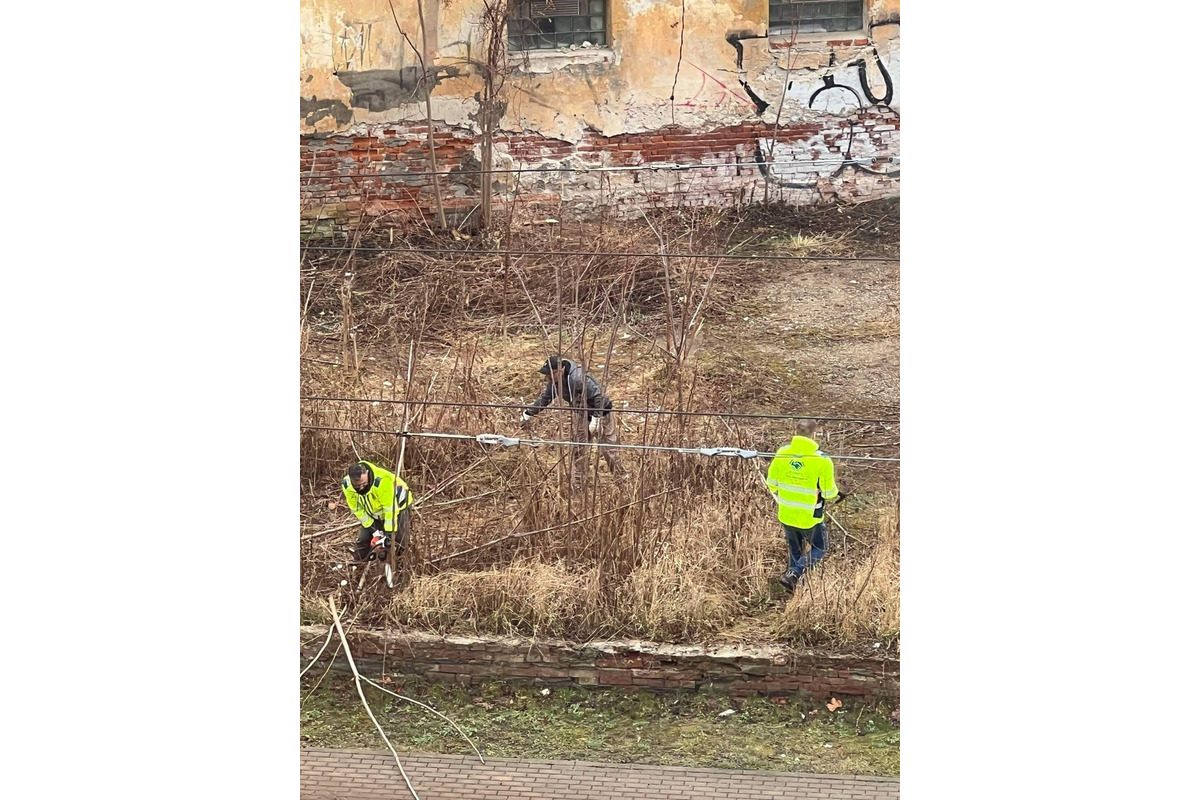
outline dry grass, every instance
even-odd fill
[[[396,596],[387,610],[393,621],[443,632],[487,632],[551,636],[568,636],[576,632],[587,608],[594,604],[595,579],[592,575],[571,574],[561,563],[549,564],[535,562],[474,571],[453,571],[414,578],[408,590]]]
[[[776,633],[782,638],[795,640],[814,647],[841,646],[878,642],[889,649],[899,641],[899,511],[896,503],[880,509],[876,525],[877,537],[867,558],[849,559],[837,557],[822,560],[788,604],[777,623]]]
[[[825,234],[817,234],[807,235],[800,232],[788,237],[783,246],[797,255],[807,255],[811,253],[829,253],[831,247],[841,245],[840,237],[836,237]]]
[[[654,557],[642,559],[629,573],[605,576],[599,563],[580,570],[560,559],[549,563],[530,559],[486,569],[452,571],[416,577],[408,589],[393,598],[387,610],[390,621],[446,633],[492,633],[563,638],[642,637],[668,641],[710,640],[752,609],[771,602],[773,580],[782,569],[783,549],[777,524],[759,524],[748,530],[734,553],[718,527],[692,527],[684,523],[672,537],[660,543]],[[899,539],[894,505],[880,514],[877,538],[852,553],[837,552],[821,562],[804,585],[767,626],[774,638],[814,647],[868,651],[877,643],[892,651],[899,637]]]
[[[511,633],[569,638],[635,636],[674,641],[714,639],[757,616],[757,629],[779,638],[846,649],[868,647],[888,630],[898,599],[883,581],[893,540],[869,506],[845,509],[843,521],[860,541],[835,550],[811,583],[822,597],[783,604],[773,583],[786,564],[786,549],[760,476],[765,464],[656,453],[622,453],[633,479],[618,486],[592,451],[584,495],[568,494],[569,451],[564,448],[485,448],[475,442],[409,438],[402,472],[418,499],[408,587],[395,593],[370,578],[359,591],[358,573],[347,565],[355,530],[303,542],[302,597],[317,598],[339,590],[348,609],[365,624],[402,624],[440,631]],[[516,402],[538,390],[536,367],[548,353],[560,351],[586,363],[620,406],[707,409],[793,408],[801,401],[755,383],[755,392],[733,391],[695,368],[696,331],[711,312],[719,312],[761,274],[761,263],[723,264],[697,259],[621,258],[588,257],[587,250],[656,251],[659,241],[648,226],[616,229],[542,230],[512,237],[511,249],[578,250],[582,255],[557,261],[476,253],[455,256],[313,257],[304,272],[303,300],[312,288],[302,326],[304,394],[461,402]],[[301,432],[302,482],[309,531],[346,521],[337,481],[356,455],[393,468],[400,448],[394,435],[308,430]],[[303,425],[393,430],[518,433],[519,410],[422,406],[406,417],[401,405],[307,401],[302,407]],[[657,415],[621,415],[622,442],[666,446],[720,444],[771,450],[790,435],[787,423]],[[672,250],[716,251],[737,236],[705,219],[674,218],[654,222]],[[828,450],[872,446],[887,434],[879,425],[836,424],[822,432]],[[838,472],[864,498],[894,486],[895,468],[848,464]],[[567,413],[545,413],[534,424],[537,438],[569,439]],[[448,246],[411,235],[395,246]],[[410,341],[415,355],[410,386],[405,384]]]

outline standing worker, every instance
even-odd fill
[[[534,417],[557,397],[562,398],[565,404],[579,410],[571,414],[572,441],[588,443],[593,435],[599,443],[618,444],[618,430],[611,400],[605,394],[599,383],[572,361],[552,355],[538,371],[546,377],[547,383],[541,395],[521,415],[521,426],[527,426]],[[600,447],[601,452],[613,476],[624,480],[628,473],[614,447]],[[588,453],[583,447],[577,447],[575,453],[572,486],[581,483],[586,472]]]
[[[789,591],[793,591],[804,573],[823,557],[825,549],[824,505],[826,500],[835,501],[843,497],[836,485],[833,461],[821,452],[814,438],[816,420],[801,420],[798,426],[800,433],[777,451],[768,470],[767,486],[778,507],[778,519],[783,525],[790,555],[789,566],[779,581]],[[809,547],[808,555],[803,552],[806,543]]]
[[[395,533],[399,527],[398,523],[406,524],[413,497],[408,486],[394,474],[367,461],[359,461],[348,468],[346,477],[342,481],[342,487],[349,507],[362,524],[356,547],[356,556],[360,562],[383,557],[391,534]]]

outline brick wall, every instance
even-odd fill
[[[769,197],[797,204],[875,199],[898,194],[899,114],[886,107],[874,106],[853,117],[829,116],[809,124],[778,127],[759,120],[708,131],[667,128],[645,133],[608,136],[589,132],[577,143],[530,134],[510,134],[496,140],[496,169],[525,169],[525,174],[496,173],[494,185],[497,204],[506,203],[519,181],[521,206],[551,210],[560,218],[594,217],[602,207],[618,217],[634,216],[642,209],[669,206],[736,206]],[[435,203],[428,171],[427,129],[423,124],[359,126],[355,135],[311,135],[301,137],[301,212],[305,220],[328,219],[344,224],[389,213],[400,216],[433,211]],[[478,203],[480,180],[478,139],[470,129],[435,126],[434,141],[439,171],[459,172],[440,178],[446,208],[463,214]],[[597,172],[537,172],[548,167],[594,167],[713,163],[721,166],[684,170]],[[756,159],[775,160],[768,177]],[[845,154],[866,164],[840,166]]]
[[[377,631],[355,631],[348,634],[356,663],[365,674],[387,673],[471,684],[493,679],[528,681],[540,684],[646,688],[651,689],[714,688],[740,695],[756,693],[783,694],[802,691],[821,698],[827,695],[873,699],[899,699],[899,662],[893,659],[839,656],[773,645],[753,647],[668,645],[633,641],[576,643],[512,638],[440,636],[416,632],[383,634]],[[326,626],[301,626],[301,662],[307,664],[322,646],[327,630]],[[334,668],[349,670],[342,655]],[[331,644],[322,659],[335,649]]]

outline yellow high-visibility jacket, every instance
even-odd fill
[[[361,493],[355,489],[348,476],[343,478],[342,487],[348,505],[364,527],[371,527],[375,521],[382,521],[385,532],[395,532],[398,513],[412,505],[413,497],[406,483],[390,472],[366,461],[359,461],[363,466],[370,470],[370,482],[367,489]]]
[[[821,522],[824,514],[824,500],[834,498],[838,493],[832,460],[820,451],[816,442],[804,436],[794,436],[790,443],[779,449],[769,468],[767,485],[777,504],[779,522],[800,529],[809,529]]]

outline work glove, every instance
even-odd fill
[[[589,423],[588,429],[591,434],[595,434],[599,429],[600,417],[592,417]]]

